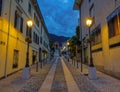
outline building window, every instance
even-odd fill
[[[31,16],[32,11],[32,7],[30,3],[28,5],[28,11]]]
[[[15,0],[18,2],[16,3],[22,4],[23,2],[23,0]]]
[[[40,42],[42,45],[42,37],[40,37]]]
[[[18,50],[14,50],[13,57],[13,68],[17,68],[18,66],[19,55],[19,51]]]
[[[93,31],[90,38],[91,38],[92,42],[92,46],[93,45],[100,43],[102,41],[101,38],[101,26],[100,25],[96,27]]]
[[[34,43],[39,44],[39,37],[34,31],[33,35],[33,39]]]
[[[2,0],[0,0],[0,17],[2,13]]]
[[[113,37],[120,34],[120,7],[117,8],[117,9],[110,14],[107,18],[108,30],[109,38]]]
[[[108,21],[108,28],[109,32],[108,30],[109,34],[109,38],[113,37],[119,34],[120,34],[120,23],[119,25],[120,21],[120,14],[117,15],[113,17],[113,18]]]
[[[23,31],[23,19],[18,11],[15,11],[15,16],[14,23],[14,27],[22,33]]]
[[[42,34],[42,23],[41,25],[41,36]]]
[[[38,18],[34,12],[34,20],[37,26],[39,27],[39,22]]]
[[[33,42],[35,42],[35,32],[33,32]]]

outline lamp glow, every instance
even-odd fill
[[[33,21],[32,20],[28,20],[27,22],[27,26],[30,27],[32,27],[33,23]]]
[[[87,18],[86,21],[86,25],[89,27],[91,27],[93,23],[93,19],[91,18]]]

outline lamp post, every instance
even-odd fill
[[[25,40],[27,43],[27,48],[26,59],[26,63],[25,67],[29,67],[29,44],[31,43],[30,32],[29,33],[31,26],[32,28],[33,23],[32,20],[28,20],[27,23],[28,28],[27,33],[28,31],[27,36]]]
[[[68,63],[69,61],[69,44],[71,43],[67,42],[67,46],[68,52]]]
[[[27,47],[26,60],[25,68],[23,70],[22,78],[25,79],[29,79],[30,75],[29,61],[29,44],[32,42],[30,36],[30,29],[33,25],[33,24],[32,20],[28,20],[27,23],[27,27],[28,27],[27,31],[27,35],[25,39],[25,40],[27,43]]]
[[[90,28],[93,24],[93,18],[90,17],[86,19],[86,26],[88,27],[89,31],[89,41],[90,55],[90,61],[89,70],[89,74],[88,75],[90,79],[97,79],[96,74],[96,68],[95,68],[93,63],[92,52],[91,43],[90,32]]]
[[[93,19],[90,17],[86,19],[86,24],[89,29],[89,39],[90,51],[90,67],[94,67],[92,55],[91,43],[90,36],[90,27],[91,27],[93,23]]]
[[[78,62],[80,61],[80,57],[82,57],[80,56],[80,50],[81,50],[81,42],[78,40],[76,45],[76,60],[77,60],[77,68],[78,68]],[[81,71],[82,71],[82,68],[81,68]],[[81,63],[82,64],[82,63]],[[82,67],[82,66],[81,66]]]

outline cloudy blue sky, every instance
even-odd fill
[[[38,2],[40,6],[41,11],[45,21],[47,28],[49,32],[49,33],[56,34],[56,35],[70,37],[74,35],[75,33],[75,29],[78,24],[78,19],[79,15],[78,11],[74,11],[73,8],[74,0],[38,0]]]

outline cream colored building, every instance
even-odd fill
[[[27,24],[27,20],[31,19],[33,21],[33,25],[32,27],[29,31],[32,41],[31,45],[30,43],[29,54],[29,65],[30,65],[37,62],[42,60],[43,58],[45,59],[49,54],[50,49],[49,48],[49,38],[48,31],[45,24],[40,10],[38,5],[37,0],[0,0],[0,78],[1,78],[17,71],[25,67],[26,61],[27,43],[25,40],[27,34],[28,28],[26,22]]]
[[[75,0],[74,6],[74,10],[75,9],[80,11],[80,25],[81,29],[80,30],[82,34],[81,35],[83,46],[83,61],[89,61],[89,44],[87,43],[88,35],[88,26],[87,28],[85,24],[85,20],[87,17],[91,17],[94,19],[94,23],[90,29],[91,37],[93,37],[92,46],[92,51],[93,61],[96,67],[100,70],[116,77],[120,78],[120,1],[118,0]]]

